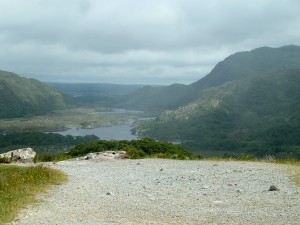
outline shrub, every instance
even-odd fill
[[[10,158],[4,157],[2,158],[0,158],[0,163],[7,163],[5,164],[11,163],[12,160]]]
[[[137,159],[142,158],[146,155],[145,152],[144,152],[141,150],[137,149],[133,147],[128,147],[124,149],[126,152],[126,157],[132,159]]]
[[[127,151],[127,157],[130,158],[156,157],[160,158],[181,159],[198,159],[203,157],[201,156],[197,156],[192,153],[185,151],[182,146],[177,145],[167,142],[161,142],[153,140],[148,138],[143,138],[145,139],[126,141],[127,140],[118,141],[114,140],[110,141],[102,140],[97,142],[93,142],[89,144],[81,144],[71,149],[68,154],[72,156],[81,156],[93,152],[98,152],[112,150],[114,151],[123,150]]]

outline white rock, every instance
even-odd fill
[[[10,159],[15,162],[24,162],[22,163],[29,162],[33,162],[34,157],[36,156],[36,152],[31,148],[22,148],[24,149],[19,149],[11,151],[1,154],[0,153],[0,158],[6,158]]]

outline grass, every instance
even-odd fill
[[[0,165],[0,224],[6,223],[12,220],[17,214],[21,208],[28,204],[32,203],[36,201],[36,194],[45,192],[51,185],[57,185],[67,181],[66,175],[60,171],[46,167],[41,165],[28,167],[24,166]]]
[[[288,172],[290,180],[298,187],[300,187],[300,166],[298,165],[299,166],[294,166],[289,168],[287,172]]]

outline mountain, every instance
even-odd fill
[[[189,85],[176,84],[168,86],[156,87],[147,86],[137,90],[116,100],[114,104],[120,105],[118,107],[140,110],[161,112],[165,110],[173,110],[179,107],[187,104],[198,99],[206,89],[218,86],[228,81],[248,79],[265,73],[269,73],[289,69],[300,69],[300,47],[291,45],[278,48],[262,47],[249,51],[236,53],[228,57],[223,61],[217,64],[209,74],[200,80]]]
[[[262,74],[269,73],[277,73],[277,71],[289,69],[300,69],[300,46],[290,45],[277,48],[263,47],[255,49],[251,51],[241,52],[236,53],[228,57],[223,61],[218,63],[209,74],[200,80],[196,82],[191,85],[192,88],[205,89],[212,87],[217,86],[229,81],[246,79],[258,76]]]
[[[300,113],[300,46],[286,46],[279,48],[270,48],[264,47],[248,52],[236,53],[218,64],[207,76],[189,86],[192,90],[198,90],[198,98],[174,110],[166,111],[154,120],[141,122],[137,128],[142,135],[162,140],[180,140],[187,148],[196,152],[209,151],[229,151],[234,154],[244,153],[259,156],[270,154],[280,157],[286,157],[291,156],[300,158]]]
[[[49,86],[34,79],[29,79],[21,77],[14,73],[3,71],[0,70],[0,118],[6,118],[23,117],[27,115],[38,115],[47,113],[55,109],[58,109],[66,106],[67,97],[62,94]]]

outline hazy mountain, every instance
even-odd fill
[[[0,118],[4,118],[23,117],[27,115],[35,115],[47,113],[55,109],[61,108],[66,106],[66,97],[61,93],[50,87],[49,86],[34,79],[29,79],[21,77],[16,74],[10,72],[0,71]]]
[[[135,91],[116,100],[116,104],[121,108],[126,108],[138,110],[148,111],[155,112],[159,112],[163,111],[167,109],[175,109],[179,106],[188,102],[192,99],[187,85],[179,84],[172,84],[174,85],[157,87],[150,86],[146,86]]]
[[[80,106],[94,107],[97,106],[117,108],[120,108],[123,101],[123,96],[129,96],[137,90],[141,89],[144,85],[123,85],[117,84],[95,83],[61,83],[49,82],[47,84],[64,93],[71,96],[73,104],[76,104]],[[125,98],[127,99],[131,97]]]
[[[128,94],[137,90],[142,87],[144,86],[142,85],[121,85],[117,84],[95,83],[61,83],[49,82],[47,84],[73,97],[86,96],[107,96],[111,97],[114,96],[118,96]]]
[[[191,149],[198,150],[230,150],[238,152],[248,152],[258,155],[272,154],[283,155],[291,154],[300,158],[300,113],[300,47],[294,46],[287,46],[276,49],[263,47],[249,52],[242,52],[230,56],[220,63],[204,78],[189,86],[193,91],[198,90],[197,99],[172,111],[166,111],[155,120],[151,122],[147,121],[139,127],[143,134],[150,137],[166,140],[182,140],[185,145]]]

